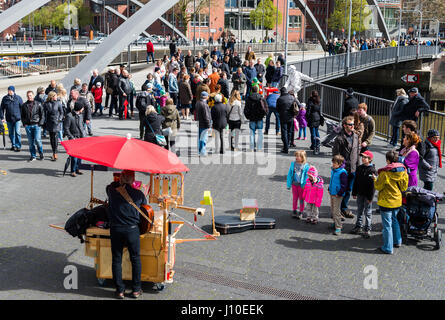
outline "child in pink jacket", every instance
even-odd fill
[[[319,208],[321,205],[323,197],[323,179],[319,176],[316,167],[311,166],[308,171],[308,178],[303,193],[304,201],[308,204],[307,208],[308,212],[306,222],[308,223],[317,224],[319,216]]]

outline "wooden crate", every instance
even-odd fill
[[[255,220],[255,217],[258,212],[258,204],[256,199],[242,199],[242,208],[240,211],[240,220],[244,221],[248,221]]]
[[[162,249],[162,233],[147,233],[140,236],[140,248],[141,270],[141,280],[156,283],[161,283],[165,281],[165,269],[166,253]],[[97,238],[94,243],[95,247],[93,247],[93,242],[90,242],[89,248],[90,252],[96,251],[95,258],[96,277],[102,279],[112,279],[112,264],[111,239]],[[128,249],[124,247],[122,262],[122,276],[123,280],[132,280],[132,272]],[[172,243],[171,257],[168,269],[173,268],[175,260],[175,244],[173,238]]]

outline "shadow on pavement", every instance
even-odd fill
[[[377,235],[371,236],[371,239],[355,238],[343,238],[342,234],[340,237],[327,240],[317,240],[298,237],[291,237],[290,240],[279,239],[274,242],[292,249],[311,250],[336,251],[345,251],[362,253],[369,254],[380,254],[376,249],[381,243],[381,236]],[[336,237],[333,234],[332,237]]]
[[[30,168],[26,168],[10,169],[9,171],[14,173],[23,174],[42,174],[47,176],[58,177],[62,177],[63,173],[63,170],[52,169],[38,168],[28,167]],[[67,171],[67,172],[69,176],[69,171]]]
[[[94,268],[70,262],[68,259],[70,255],[58,252],[49,251],[27,246],[16,246],[18,247],[0,248],[0,263],[3,275],[0,282],[0,291],[23,290],[33,290],[53,294],[59,294],[57,293],[80,295],[96,298],[113,298],[114,290],[114,285],[112,280],[106,280],[104,287],[99,286]],[[73,266],[77,268],[78,282],[78,289],[65,289],[64,284],[65,278],[73,272],[64,273],[65,266]],[[152,284],[147,282],[142,282],[142,288],[145,294],[157,294],[157,291],[152,290]],[[131,283],[126,281],[126,291],[131,290]]]

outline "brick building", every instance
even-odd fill
[[[208,40],[211,35],[214,39],[218,39],[224,31],[231,31],[238,39],[238,30],[243,29],[242,39],[248,41],[254,38],[257,42],[261,38],[266,36],[266,32],[261,25],[253,25],[250,20],[249,16],[250,12],[256,8],[260,0],[211,0],[209,9],[207,5],[200,11],[196,18],[196,26],[194,30],[194,22],[190,21],[185,29],[182,20],[177,18],[180,14],[177,7],[173,8],[166,12],[163,16],[166,20],[186,35],[188,39],[192,40],[195,33],[198,40],[200,38]],[[94,24],[97,30],[104,33],[112,32],[124,21],[105,9],[101,5],[97,5],[88,0],[85,0],[91,7],[94,14]],[[295,7],[294,1],[290,0],[290,4],[289,41],[298,41],[301,37],[303,17],[301,11]],[[149,34],[165,35],[170,35],[173,33],[170,27],[158,20],[146,29]],[[284,37],[285,17],[284,13],[285,1],[273,0],[275,7],[278,2],[278,9],[282,14],[282,18],[278,25],[278,38]],[[109,6],[125,15],[127,11],[127,0],[105,0],[105,5]],[[129,11],[131,15],[139,8],[130,2]],[[187,12],[193,12],[193,1],[190,2]],[[275,29],[268,31],[268,37],[274,37]],[[147,3],[149,0],[139,0],[143,3]],[[173,10],[176,10],[176,15],[173,14]],[[198,3],[203,0],[195,0]]]
[[[0,39],[4,40],[7,34],[13,35],[17,33],[18,30],[19,32],[20,26],[19,22],[17,22],[0,33]],[[1,13],[6,10],[10,7],[16,3],[20,1],[21,0],[0,0],[0,13]]]

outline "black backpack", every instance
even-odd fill
[[[70,235],[74,237],[78,237],[83,244],[84,240],[82,236],[86,234],[86,230],[88,227],[96,225],[96,223],[100,221],[104,222],[104,228],[109,228],[109,220],[108,205],[100,205],[90,210],[86,208],[83,208],[74,213],[67,221],[64,228]]]
[[[140,113],[145,113],[145,111],[147,107],[149,104],[149,100],[150,100],[149,96],[139,94],[136,98],[136,107]]]
[[[83,244],[84,240],[82,236],[86,233],[86,229],[90,226],[91,221],[90,220],[89,210],[85,208],[82,208],[73,214],[67,221],[64,228],[72,237],[78,237],[81,241]]]

